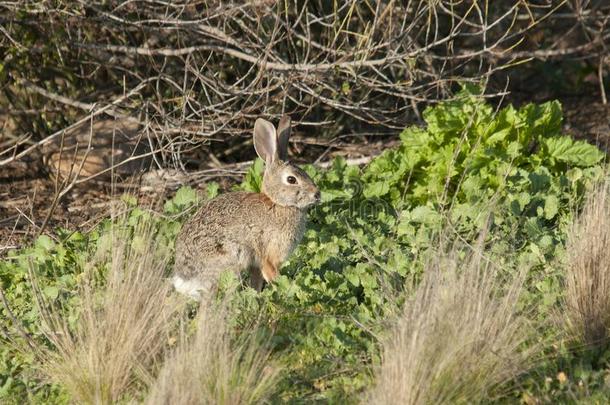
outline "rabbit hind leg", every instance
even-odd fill
[[[172,279],[173,285],[176,291],[189,297],[197,301],[201,301],[202,296],[211,296],[214,289],[214,285],[210,282],[204,282],[198,278],[190,279],[184,279],[178,275],[174,275]]]
[[[263,288],[265,281],[261,272],[261,269],[257,267],[254,266],[250,268],[250,286],[255,290],[258,292],[261,292]]]
[[[202,297],[212,297],[216,289],[221,273],[227,270],[235,271],[239,274],[243,270],[251,268],[253,257],[251,250],[241,244],[229,241],[225,241],[222,245],[223,250],[216,250],[214,255],[202,258],[181,261],[180,265],[175,274],[172,280],[174,287],[178,292],[191,297],[200,302]]]

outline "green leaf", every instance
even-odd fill
[[[174,204],[181,206],[185,206],[193,204],[197,202],[198,197],[196,191],[190,187],[182,186],[177,192],[173,200]]]
[[[43,249],[48,251],[54,248],[55,247],[55,243],[49,236],[45,235],[40,235],[37,239],[35,243],[35,246]]]
[[[346,278],[353,286],[358,287],[360,284],[360,276],[353,268],[348,270],[344,273]]]
[[[198,202],[198,196],[196,190],[190,187],[186,186],[182,186],[176,193],[174,198],[166,202],[164,206],[164,210],[165,212],[174,214],[183,211]]]
[[[545,144],[547,151],[551,158],[558,161],[582,167],[588,167],[600,162],[604,158],[604,154],[598,148],[583,141],[574,141],[572,138],[565,136],[546,139]]]
[[[554,195],[550,195],[545,199],[544,212],[544,216],[547,220],[551,220],[552,219],[557,215],[559,208],[559,199]]]
[[[551,176],[548,175],[542,171],[533,172],[528,175],[529,179],[531,183],[531,190],[533,194],[538,192],[547,190],[550,185],[552,180]]]
[[[209,182],[206,187],[207,193],[207,199],[211,199],[215,197],[219,194],[219,184],[216,182]]]
[[[252,166],[249,168],[241,185],[241,188],[246,191],[255,192],[261,192],[263,174],[264,172],[264,161],[258,157],[254,162]]]
[[[505,128],[503,129],[498,131],[494,133],[487,139],[486,144],[490,145],[494,145],[495,144],[503,141],[510,135],[512,128]]]
[[[377,282],[376,278],[372,275],[367,273],[364,273],[360,275],[360,282],[362,286],[362,287],[370,289],[377,287]]]
[[[389,182],[386,180],[374,182],[366,185],[363,191],[364,196],[368,198],[375,197],[381,197],[385,195],[389,192],[390,186]]]
[[[45,286],[42,290],[43,293],[45,297],[51,300],[56,300],[59,295],[59,288],[55,286]]]
[[[411,211],[411,219],[413,222],[431,225],[440,224],[441,220],[440,214],[432,208],[428,206],[418,206]]]

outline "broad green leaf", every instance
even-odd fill
[[[49,236],[45,235],[40,235],[37,239],[35,245],[36,243],[36,246],[41,248],[47,250],[47,251],[52,249],[55,247],[55,243]]]
[[[427,206],[418,206],[411,211],[411,219],[413,222],[426,224],[431,225],[439,224],[441,221],[441,217],[439,213],[431,207]]]
[[[598,148],[583,141],[576,141],[566,136],[561,137],[549,138],[544,141],[549,155],[552,159],[577,166],[586,167],[591,166],[600,162],[604,158],[604,154]]]
[[[364,189],[364,196],[368,198],[375,197],[380,197],[385,195],[389,192],[390,186],[389,181],[385,180],[379,181],[367,184]]]
[[[43,293],[46,298],[52,300],[56,300],[59,295],[59,288],[55,286],[45,286],[42,290]]]
[[[550,195],[545,199],[544,212],[544,217],[548,220],[550,220],[554,218],[557,214],[559,210],[559,201],[556,195]]]

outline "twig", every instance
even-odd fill
[[[606,56],[604,54],[600,59],[598,66],[598,78],[601,95],[602,99],[602,103],[605,105],[607,104],[607,100],[604,82],[604,68]]]

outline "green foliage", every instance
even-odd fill
[[[245,191],[256,192],[260,192],[262,185],[262,178],[264,170],[264,161],[258,157],[254,162],[254,164],[249,168],[241,185],[240,188]]]
[[[512,187],[519,178],[532,176],[540,182],[532,184],[533,188],[545,187],[544,181],[559,178],[569,168],[594,166],[602,160],[604,155],[597,148],[582,141],[575,141],[560,134],[561,112],[559,103],[555,101],[546,103],[539,106],[531,104],[517,110],[510,106],[496,113],[488,104],[468,91],[461,91],[454,100],[425,110],[424,118],[428,126],[424,129],[415,127],[407,128],[401,135],[402,145],[397,149],[387,151],[369,165],[363,174],[365,197],[387,197],[394,205],[404,203],[423,205],[428,203],[443,204],[450,202],[472,202],[490,198],[500,189]]]
[[[322,190],[322,203],[311,211],[310,223],[301,244],[283,267],[281,276],[258,295],[247,287],[236,293],[232,304],[234,323],[246,325],[254,319],[263,319],[273,335],[274,354],[286,367],[278,401],[356,402],[358,395],[371,384],[370,366],[379,362],[377,337],[384,333],[386,321],[405,300],[404,283],[418,281],[426,254],[438,248],[438,236],[449,228],[449,237],[474,242],[481,230],[490,227],[485,240],[489,253],[502,268],[512,269],[524,266],[531,268],[524,305],[536,305],[538,318],[546,318],[557,302],[562,274],[551,263],[562,255],[567,227],[586,190],[603,176],[602,153],[591,145],[561,136],[561,108],[556,102],[495,111],[478,96],[464,89],[456,99],[425,110],[426,128],[407,128],[401,135],[401,146],[383,153],[362,170],[337,158],[327,171],[306,167]],[[0,265],[0,279],[16,317],[35,338],[40,338],[38,320],[28,281],[28,266],[32,262],[48,299],[63,300],[76,315],[78,304],[69,300],[88,257],[109,248],[107,234],[113,230],[109,221],[87,235],[61,231],[57,241],[42,236],[33,247],[14,253]],[[32,395],[58,403],[62,397],[59,387],[41,386],[30,372],[34,359],[8,345],[0,349],[0,402],[10,397],[25,399]],[[163,209],[170,219],[155,218],[160,248],[171,249],[185,211],[200,201],[194,190],[182,187]],[[264,163],[258,159],[247,173],[241,186],[243,190],[260,191]],[[130,212],[129,226],[154,215],[135,206]],[[523,397],[535,387],[535,379],[524,382],[524,391],[510,394]],[[0,308],[4,328],[15,330],[4,308]],[[237,281],[230,277],[222,280],[222,289],[230,290]],[[217,185],[208,186],[209,198],[218,192]],[[540,373],[554,372],[552,361]]]
[[[40,316],[35,305],[28,273],[30,268],[39,281],[39,286],[45,298],[51,301],[63,300],[74,311],[79,303],[72,301],[71,293],[75,290],[79,274],[83,272],[84,259],[91,253],[99,239],[99,233],[94,231],[87,235],[59,230],[58,235],[62,242],[58,243],[47,236],[43,235],[36,240],[33,246],[20,252],[12,252],[6,260],[0,262],[0,280],[4,294],[10,304],[10,310],[20,325],[14,325],[6,307],[1,308],[0,322],[2,329],[10,331],[0,346],[0,403],[21,403],[26,399],[37,402],[61,402],[62,394],[56,386],[39,392],[40,384],[32,367],[35,360],[34,353],[23,350],[27,347],[22,335],[26,333],[34,340],[43,339],[40,330]]]
[[[602,176],[602,167],[597,165],[604,155],[593,146],[560,136],[561,113],[557,102],[526,106],[518,110],[509,107],[496,113],[480,99],[465,91],[455,100],[425,111],[427,128],[409,128],[401,134],[402,145],[377,157],[362,171],[339,159],[324,173],[307,168],[322,189],[324,203],[311,213],[311,225],[300,246],[283,268],[283,276],[260,295],[243,316],[247,319],[263,311],[272,321],[278,347],[286,350],[287,383],[284,400],[302,398],[331,401],[353,396],[371,382],[363,363],[375,362],[378,354],[373,336],[383,332],[383,320],[392,314],[405,279],[417,278],[421,268],[420,258],[436,247],[438,234],[448,225],[466,240],[474,240],[484,226],[490,226],[488,241],[491,255],[505,268],[525,266],[532,268],[528,285],[532,286],[526,301],[541,308],[541,318],[557,303],[560,276],[550,263],[562,252],[566,229],[585,189]],[[561,153],[553,145],[569,145],[578,156]],[[261,168],[249,171],[248,184],[258,184],[254,176]]]
[[[173,199],[167,201],[164,206],[164,212],[171,214],[175,214],[179,213],[183,211],[188,207],[197,204],[198,200],[198,196],[195,190],[189,187],[181,187],[176,193]]]

